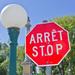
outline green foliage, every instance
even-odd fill
[[[23,69],[21,65],[22,64],[17,63],[17,75],[22,75],[22,71]]]
[[[63,16],[65,17],[61,17],[53,19],[53,21],[54,21],[60,25],[62,26],[69,31],[73,30],[72,29],[75,25],[75,16]]]
[[[2,55],[0,55],[0,63],[2,63],[5,59],[6,58]]]
[[[1,42],[0,44],[0,51],[1,49]]]
[[[0,75],[7,75],[7,69],[4,67],[0,66]]]
[[[23,71],[22,62],[24,61],[25,57],[25,51],[23,50],[25,50],[23,46],[19,46],[17,50],[17,75],[22,75],[22,69]]]
[[[52,21],[54,21],[60,25],[62,26],[69,31],[70,40],[71,50],[65,59],[63,61],[65,62],[63,64],[61,62],[60,66],[62,64],[63,67],[63,70],[65,70],[64,73],[64,75],[66,75],[66,70],[68,74],[68,69],[71,69],[71,74],[74,75],[75,75],[75,65],[74,67],[75,63],[74,65],[75,61],[75,16],[63,16],[65,17],[61,17],[53,19]],[[70,62],[71,66],[69,64]],[[62,69],[62,68],[58,68],[61,69]],[[57,66],[56,65],[56,67],[57,67]],[[55,69],[54,68],[54,70],[55,70]]]
[[[0,75],[7,75],[7,71],[8,59],[4,60],[0,65]]]
[[[4,44],[0,43],[1,47],[0,54],[0,75],[7,75],[7,71],[8,67],[7,69],[8,65],[8,57],[7,59],[8,54],[9,50],[8,52],[8,48],[7,44],[3,43]]]

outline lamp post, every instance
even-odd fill
[[[26,25],[27,23],[27,17],[28,19],[27,14],[24,8],[21,6],[17,4],[10,4],[6,6],[5,6],[1,12],[1,21],[2,23],[8,30],[9,37],[11,42],[10,45],[10,54],[9,67],[9,75],[16,75],[16,55],[17,43],[18,35],[19,37],[20,28]]]

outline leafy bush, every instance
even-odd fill
[[[6,58],[2,55],[0,55],[0,63],[2,63],[5,59]]]

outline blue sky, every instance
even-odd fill
[[[58,17],[65,16],[75,16],[75,0],[0,0],[0,13],[2,9],[8,4],[13,4],[14,3],[22,5],[27,11],[27,12],[30,17],[32,26],[38,24],[36,23],[41,23],[42,21],[48,19],[46,20],[51,19]],[[4,28],[0,22],[0,41],[3,42],[8,42],[9,41],[9,37],[8,34],[7,29]],[[18,41],[20,45],[21,43],[23,45],[25,42],[26,28],[22,28],[20,33]]]

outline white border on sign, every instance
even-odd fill
[[[25,53],[29,58],[30,59],[38,66],[42,67],[47,66],[55,66],[60,64],[62,60],[66,57],[69,52],[70,52],[71,48],[69,37],[69,32],[65,29],[63,28],[65,27],[60,26],[60,25],[53,21],[51,22],[41,23],[37,24],[31,29],[26,36],[27,37],[28,34],[29,36],[29,34],[37,25],[42,24],[53,23],[57,25],[65,31],[67,32],[68,37],[69,49],[68,51],[64,56],[58,63],[59,64],[49,64],[43,65],[39,65],[27,54],[26,53],[26,38],[25,40]]]

